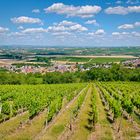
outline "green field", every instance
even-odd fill
[[[58,57],[54,59],[54,60],[58,61],[62,61],[75,62],[87,62],[91,59],[90,58],[76,57]]]
[[[100,58],[101,57],[91,58],[77,57],[59,57],[52,59],[56,61],[60,61],[75,62],[79,62],[92,63],[96,63],[100,64],[105,63],[110,63],[121,62],[127,60],[129,60],[129,58],[119,58],[115,57],[117,58],[111,57],[113,58],[109,57],[111,58],[106,57]]]
[[[17,140],[31,139],[60,140],[80,140],[91,140],[95,139],[100,140],[109,140],[118,139],[131,140],[139,138],[140,122],[139,116],[140,102],[140,83],[134,82],[97,82],[99,83],[67,84],[45,85],[0,85],[0,96],[1,98],[0,103],[1,111],[0,118],[1,116],[0,131],[0,139]]]
[[[111,63],[118,62],[123,62],[121,61],[130,60],[127,58],[110,58],[104,57],[106,58],[95,58],[90,61],[90,63],[110,63],[113,62]]]

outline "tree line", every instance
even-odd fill
[[[2,71],[0,71],[0,84],[47,84],[66,83],[73,83],[80,82],[99,81],[136,81],[140,82],[140,68],[132,69],[125,68],[119,65],[113,65],[112,67],[108,69],[102,68],[95,68],[88,71],[80,72],[80,71],[72,73],[68,72],[63,73],[55,72],[43,74],[43,75],[39,73],[34,73],[36,74],[31,73],[27,74],[10,72]]]

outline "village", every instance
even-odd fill
[[[11,65],[13,64],[9,65],[1,66],[3,68],[11,72],[22,73],[26,73],[24,74],[29,73],[43,73],[41,74],[48,72],[62,72],[60,73],[69,72],[74,72],[78,71],[77,65],[75,64],[52,64],[54,65],[49,67],[43,66],[38,66],[40,65],[36,66],[28,65],[25,64],[24,66],[18,67],[15,65]]]
[[[110,63],[95,64],[95,63],[85,66],[87,65],[84,63],[83,64],[81,63],[78,64],[78,62],[74,63],[63,63],[55,61],[55,62],[52,63],[51,66],[42,66],[38,64],[39,65],[34,65],[26,64],[26,63],[23,65],[19,67],[15,65],[11,64],[6,64],[0,65],[0,67],[8,71],[18,73],[26,73],[24,74],[31,73],[40,73],[44,74],[48,72],[58,72],[62,73],[67,72],[86,71],[96,68],[107,68],[105,69],[111,68],[111,67],[113,63],[110,62]],[[134,69],[138,67],[140,67],[140,59],[131,59],[133,60],[128,60],[121,63],[124,67],[132,69]]]

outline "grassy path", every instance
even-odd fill
[[[89,140],[113,140],[113,135],[111,125],[108,121],[106,117],[106,113],[104,109],[104,107],[101,100],[99,93],[99,92],[95,86],[94,94],[96,94],[97,98],[96,96],[97,101],[96,101],[98,113],[98,122],[95,126],[95,130],[91,135],[89,138]]]
[[[139,134],[140,132],[140,128],[137,122],[137,119],[136,118],[132,118],[136,121],[132,121],[134,122],[132,123],[130,116],[126,119],[125,120],[126,116],[125,118],[123,114],[123,117],[116,118],[114,123],[112,124],[113,128],[113,131],[115,140],[128,140],[137,139],[135,138],[140,136]],[[126,113],[128,112],[124,111],[125,116],[128,114]],[[118,133],[118,129],[120,125],[120,130]],[[121,92],[120,90],[119,93]]]
[[[140,136],[140,135],[138,135],[137,136],[137,131],[134,127],[134,123],[133,125],[131,121],[130,123],[129,120],[122,118],[117,118],[114,124],[112,125],[114,126],[113,129],[114,127],[115,140],[119,140],[117,139],[122,140],[134,140],[139,136]],[[120,120],[121,122],[120,130],[118,133],[118,127],[120,124]],[[140,134],[140,131],[139,132]]]
[[[136,139],[137,135],[138,137],[139,135],[138,136],[135,128],[134,127],[134,123],[133,125],[131,121],[130,123],[130,121],[120,117],[116,119],[114,123],[111,124],[110,122],[110,125],[112,129],[113,139],[115,140],[119,140],[117,139],[122,140],[131,140]],[[120,130],[118,133],[118,128],[120,125]],[[98,91],[100,92],[99,89]],[[98,102],[97,104],[99,105]],[[101,116],[103,115],[98,115]],[[136,126],[138,126],[137,124]],[[100,111],[99,112],[100,114]],[[100,123],[99,124],[100,126]],[[109,137],[108,138],[109,140]]]
[[[28,112],[24,112],[24,113],[18,115],[14,117],[7,121],[0,124],[0,139],[4,139],[5,137],[13,132],[17,129],[18,129],[19,126],[20,128],[22,121],[23,123],[27,120],[28,120],[29,115]]]
[[[77,119],[76,120],[74,129],[72,134],[69,139],[72,140],[86,140],[91,131],[91,129],[89,124],[89,120],[90,116],[89,115],[91,111],[91,99],[92,87],[90,87],[87,93],[87,95],[84,102],[82,106],[79,114]]]
[[[67,106],[66,107],[62,114],[56,117],[55,122],[54,121],[53,125],[50,126],[49,129],[48,129],[41,135],[36,139],[45,140],[56,140],[60,135],[60,133],[61,135],[69,123],[71,114],[71,110],[77,105],[77,98],[81,95],[83,95],[84,91],[86,91],[86,88],[84,88],[84,90],[82,90],[78,96]]]
[[[25,124],[24,127],[20,128],[16,131],[10,135],[5,138],[5,139],[10,140],[21,140],[25,139],[23,140],[27,139],[25,140],[30,139],[32,139],[35,135],[41,131],[44,126],[44,123],[46,118],[46,114],[47,110],[46,110],[42,112],[37,116],[30,122]]]

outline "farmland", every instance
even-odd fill
[[[110,68],[115,64],[119,64],[127,68],[129,68],[133,69],[139,67],[140,60],[139,57],[139,47],[133,47],[127,48],[129,47],[119,48],[121,47],[116,48],[110,47],[111,48],[106,47],[100,48],[85,48],[87,47],[79,48],[72,47],[68,48],[54,47],[53,48],[49,47],[45,47],[37,48],[34,46],[27,48],[23,49],[22,46],[16,48],[14,47],[4,49],[1,45],[0,50],[0,68],[7,71],[19,73],[41,73],[43,74],[47,72],[58,72],[62,73],[67,72],[86,71],[91,69],[94,68]]]
[[[94,82],[90,83],[83,83],[61,84],[39,85],[0,85],[0,139],[15,139],[34,139],[57,140],[55,139],[64,140],[76,140],[80,139],[85,140],[91,140],[95,139],[100,140],[106,140],[121,139],[125,140],[138,139],[140,136],[140,83],[136,82]]]
[[[0,140],[140,140],[140,0],[90,0],[1,0],[0,3]]]
[[[53,59],[54,61],[58,61],[73,62],[77,62],[90,63],[88,62],[93,63],[97,63],[97,64],[101,63],[99,64],[106,63],[121,62],[126,60],[133,59],[133,57],[123,56],[118,57],[116,56],[112,57],[114,56],[107,57],[107,56],[102,57],[100,56],[97,57],[96,55],[96,57],[92,56],[77,56],[73,57],[58,57]]]

